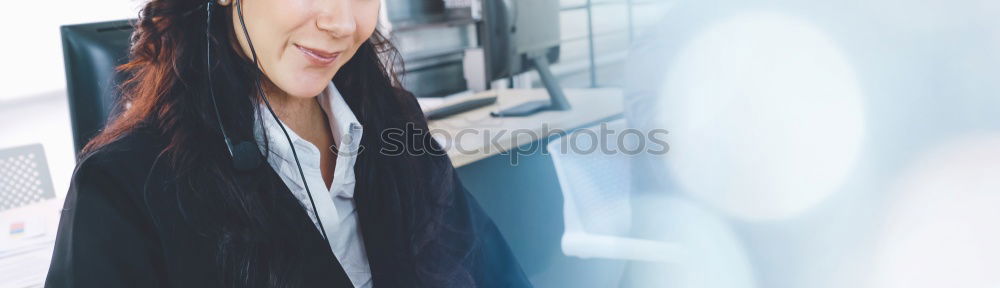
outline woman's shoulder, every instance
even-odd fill
[[[120,135],[115,139],[80,156],[74,174],[74,179],[81,177],[87,177],[91,175],[103,175],[100,177],[110,177],[122,184],[133,184],[145,181],[167,143],[163,137],[152,128],[138,127]]]

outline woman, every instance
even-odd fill
[[[123,86],[125,111],[88,144],[81,155],[64,208],[47,287],[511,287],[530,286],[496,227],[461,185],[448,158],[426,133],[427,125],[413,96],[399,87],[391,71],[396,52],[376,30],[380,0],[196,0],[151,0],[142,10],[134,33],[130,62],[120,68],[132,76]],[[392,131],[406,131],[405,136],[391,139]]]

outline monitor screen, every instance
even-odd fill
[[[498,1],[483,1],[483,19],[480,29],[480,43],[485,51],[487,80],[498,80],[528,71],[532,68],[529,64],[527,54],[532,53],[545,53],[550,63],[554,63],[558,60],[560,40],[559,0],[498,0]]]

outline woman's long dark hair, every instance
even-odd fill
[[[295,287],[301,267],[295,267],[296,258],[309,251],[290,253],[288,247],[296,247],[295,240],[283,235],[282,214],[274,205],[281,183],[267,177],[256,177],[261,183],[234,183],[239,173],[265,173],[267,164],[254,171],[240,172],[233,169],[216,120],[207,85],[212,85],[221,111],[221,119],[229,136],[237,141],[254,141],[254,126],[261,117],[270,117],[258,109],[261,99],[256,96],[258,68],[238,52],[230,8],[215,12],[211,24],[206,21],[206,0],[151,0],[142,9],[133,34],[130,62],[118,68],[132,76],[122,85],[123,95],[120,104],[129,106],[84,148],[83,154],[94,153],[123,137],[140,129],[154,130],[166,142],[156,161],[168,169],[178,190],[177,202],[187,219],[208,237],[218,239],[218,261],[224,272],[219,276],[225,286],[247,287],[262,284],[272,287]],[[358,217],[368,224],[360,226],[362,237],[388,243],[381,249],[367,251],[372,271],[392,271],[392,275],[372,274],[374,283],[380,286],[430,286],[459,285],[471,276],[468,271],[455,271],[466,251],[438,244],[435,240],[443,233],[456,233],[441,221],[444,211],[452,202],[453,169],[436,144],[426,137],[407,143],[413,151],[430,151],[435,153],[414,155],[410,154],[392,156],[379,152],[388,145],[380,133],[391,130],[406,131],[407,125],[427,131],[427,124],[412,94],[401,88],[393,70],[401,65],[397,50],[377,31],[338,72],[332,80],[364,127],[361,152],[355,170],[357,176],[355,201],[371,204],[358,206]],[[206,41],[212,41],[212,63],[206,63]],[[207,81],[208,73],[212,73],[212,84]],[[211,36],[206,40],[206,27]]]

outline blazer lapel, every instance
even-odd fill
[[[332,251],[328,243],[312,222],[301,203],[292,193],[272,167],[265,162],[260,169],[259,173],[243,173],[238,176],[240,185],[250,185],[260,180],[253,178],[263,176],[270,179],[271,183],[279,183],[276,200],[281,211],[289,211],[289,225],[298,234],[286,236],[299,238],[300,245],[306,249],[315,251],[312,253],[304,253],[305,257],[301,260],[308,279],[303,279],[303,284],[308,287],[354,287],[347,274]],[[246,191],[254,191],[252,187],[242,187]]]

